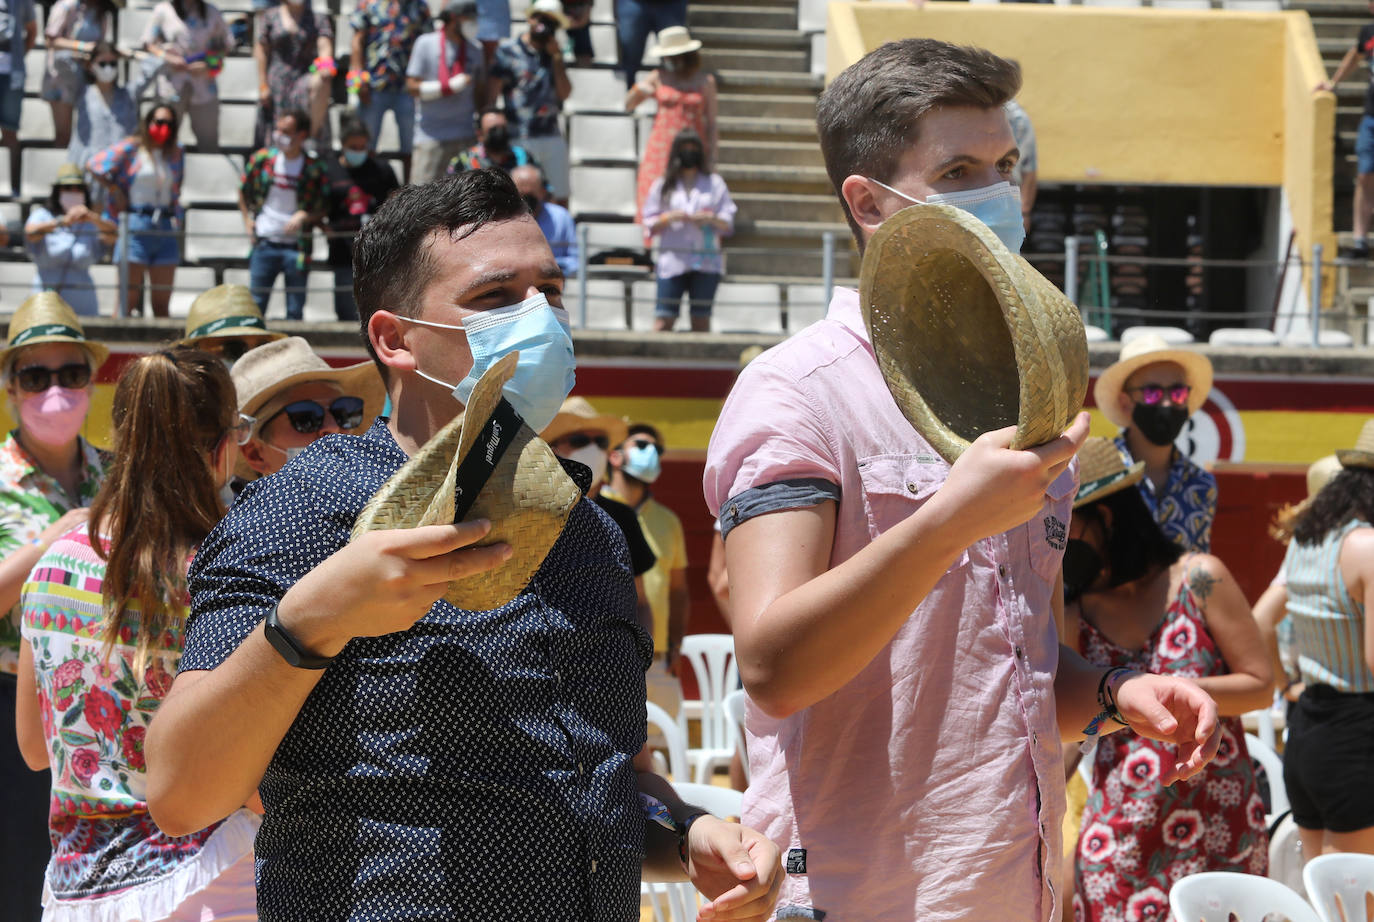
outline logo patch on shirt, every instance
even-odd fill
[[[788,874],[807,874],[807,863],[806,865],[807,854],[806,849],[798,848],[792,848],[788,850],[785,863],[785,869]]]
[[[1066,524],[1053,515],[1047,515],[1043,520],[1046,532],[1046,541],[1053,548],[1057,550],[1064,550],[1066,546]]]

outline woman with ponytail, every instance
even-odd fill
[[[44,922],[118,922],[122,920],[248,920],[256,918],[252,845],[259,819],[244,808],[199,833],[177,838],[163,835],[148,814],[142,741],[148,724],[177,671],[187,608],[185,570],[197,547],[224,513],[218,494],[233,469],[242,432],[232,382],[219,359],[197,350],[177,348],[140,357],[121,376],[113,400],[114,457],[86,524],[56,540],[38,562],[21,594],[22,635],[17,724],[20,748],[31,769],[52,768],[49,832],[53,850],[44,885]]]

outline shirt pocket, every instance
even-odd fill
[[[909,517],[929,500],[946,480],[950,467],[932,452],[873,455],[860,459],[858,465],[870,538],[876,538]],[[965,549],[953,566],[967,564],[968,556]]]
[[[1075,486],[1075,481],[1072,471],[1067,468],[1047,487],[1041,509],[1022,527],[1028,547],[1028,554],[1033,570],[1052,585],[1061,571],[1063,553],[1066,546],[1068,527]]]

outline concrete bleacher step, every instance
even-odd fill
[[[688,8],[687,25],[695,33],[698,28],[733,29],[795,29],[797,25],[797,14],[795,8],[771,5],[736,4],[702,7],[693,4]]]
[[[810,47],[809,36],[793,28],[738,28],[713,26],[692,28],[692,35],[711,48],[762,48],[806,50]]]
[[[813,119],[801,118],[781,118],[761,119],[749,117],[731,117],[719,117],[717,124],[721,139],[775,141],[789,140],[815,143],[816,135],[815,123]]]
[[[814,97],[793,94],[777,95],[764,95],[721,92],[718,97],[718,116],[737,117],[767,118],[774,117],[814,119],[816,105]]]
[[[802,71],[791,72],[779,71],[751,71],[726,68],[715,72],[718,87],[721,93],[733,93],[771,95],[794,94],[816,97],[824,87],[824,81],[821,76]]]
[[[747,192],[732,195],[742,213],[757,215],[767,215],[770,220],[805,222],[835,222],[842,219],[842,211],[832,192],[810,194]]]
[[[823,159],[816,142],[738,140],[721,139],[717,158],[720,164],[790,164],[808,166],[823,166]]]
[[[733,195],[750,192],[762,192],[788,194],[830,194],[832,189],[828,176],[823,167],[794,165],[730,164],[722,162],[717,170],[725,180]]]
[[[1368,19],[1367,14],[1356,18],[1332,17],[1323,16],[1311,18],[1314,31],[1318,40],[1334,38],[1338,38],[1347,43],[1347,48],[1353,44],[1349,37],[1358,33],[1358,29]]]
[[[749,70],[770,71],[801,71],[809,67],[809,52],[802,50],[768,50],[752,49],[722,49],[714,50],[705,47],[702,51],[703,65],[709,69],[732,67]]]

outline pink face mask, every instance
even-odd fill
[[[84,389],[69,389],[55,385],[40,393],[26,395],[20,404],[19,411],[24,433],[43,445],[60,446],[69,444],[79,433],[89,409],[90,394]]]

